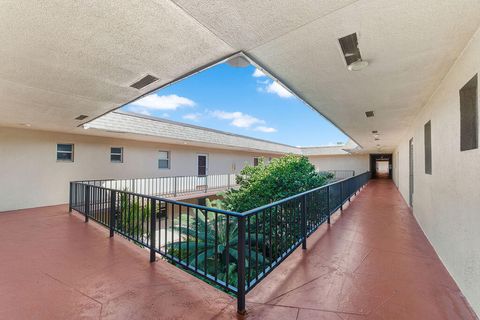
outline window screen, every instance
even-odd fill
[[[163,169],[169,169],[170,167],[170,153],[167,151],[159,151],[159,157],[158,164],[158,168]]]
[[[425,155],[425,173],[428,174],[432,174],[432,157],[431,136],[431,121],[429,121],[425,124],[424,129],[424,135]]]
[[[110,159],[111,157],[111,162],[115,162],[119,163],[123,162],[123,148],[121,147],[111,147],[111,152]]]
[[[477,78],[476,74],[460,91],[460,113],[461,117],[460,126],[460,147],[461,151],[464,151],[478,148],[478,99]]]
[[[73,162],[74,156],[74,145],[72,144],[57,144],[57,161],[60,161]]]

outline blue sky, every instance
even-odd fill
[[[130,111],[148,115],[225,131],[297,146],[331,145],[340,142],[345,142],[349,139],[329,122],[276,82],[267,77],[253,66],[243,67],[234,67],[222,63],[153,93],[126,106],[122,110]]]

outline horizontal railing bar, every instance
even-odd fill
[[[200,210],[205,210],[219,213],[223,214],[238,217],[243,215],[237,212],[232,211],[228,211],[212,207],[208,207],[194,204],[187,203],[173,200],[156,196],[146,195],[139,193],[132,192],[128,191],[124,191],[100,186],[88,185],[92,188],[95,188],[103,190],[114,191],[122,193],[147,199],[162,201],[167,203],[174,204],[187,207],[196,208]],[[85,184],[81,182],[80,182],[78,184]]]
[[[226,177],[230,175],[236,175],[233,173],[228,173],[224,174],[213,174],[201,176],[202,175],[187,175],[171,176],[149,177],[142,177],[126,178],[112,179],[114,178],[96,179],[87,179],[70,181],[73,183],[97,182],[108,181],[126,181],[137,180],[158,179],[164,179],[185,178],[190,178],[188,177],[196,178],[217,177],[224,176]]]
[[[339,184],[348,180],[356,178],[364,174],[366,174],[369,172],[366,172],[359,175],[350,177],[330,183],[310,190],[285,198],[271,203],[260,207],[255,208],[251,210],[243,212],[242,214],[246,216],[254,214],[269,208],[275,206],[282,204],[291,200],[296,199],[303,196],[319,190],[325,189],[331,186]]]

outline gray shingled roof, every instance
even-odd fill
[[[142,135],[155,136],[165,138],[185,141],[205,143],[242,149],[252,149],[275,153],[287,153],[302,154],[299,148],[287,145],[230,133],[173,121],[120,111],[115,111],[98,118],[88,123],[88,128],[118,132],[123,132]]]
[[[348,154],[349,149],[353,148],[350,142],[345,145],[329,147],[296,147],[288,145],[231,133],[203,127],[133,113],[121,111],[113,111],[88,123],[89,128],[106,131],[127,133],[157,137],[167,139],[209,144],[213,147],[217,146],[221,146],[243,150],[260,150],[264,152],[287,154],[287,153],[313,155],[344,154]]]

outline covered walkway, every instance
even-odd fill
[[[324,225],[308,239],[308,249],[304,252],[300,247],[247,296],[248,319],[271,319],[475,319],[460,291],[434,252],[391,180],[372,180],[343,213],[334,215],[331,226]],[[118,237],[108,239],[108,231],[91,222],[86,225],[77,215],[69,215],[67,206],[56,206],[0,213],[0,319],[96,319],[226,319],[237,318],[234,299],[184,272],[163,261],[149,264],[148,252]]]

